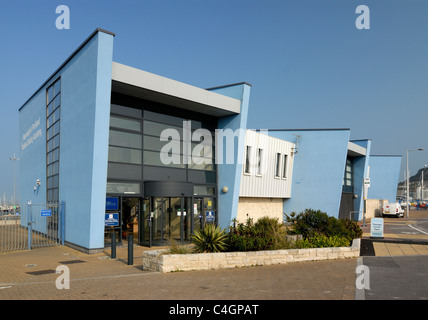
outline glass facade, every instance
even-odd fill
[[[60,120],[61,98],[61,79],[58,79],[46,90],[46,126],[47,130],[46,135],[46,159],[47,167],[46,171],[47,181],[47,202],[50,203],[59,201],[59,178],[60,148]]]
[[[138,217],[138,235],[133,238],[144,244],[166,241],[171,237],[180,240],[189,240],[192,232],[202,227],[204,223],[217,222],[211,218],[216,211],[217,176],[214,155],[214,130],[217,125],[217,119],[151,102],[118,95],[113,93],[110,119],[107,196],[115,196],[124,201],[131,197],[140,199],[142,208],[137,211],[143,216]],[[168,191],[168,182],[183,182],[193,184],[193,194],[181,195]],[[147,181],[160,181],[166,185],[164,192],[158,196],[148,196],[144,189]],[[122,233],[131,232],[130,228],[125,231],[126,223],[122,221]],[[210,219],[204,219],[209,211]]]

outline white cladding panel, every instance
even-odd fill
[[[253,130],[246,130],[246,137],[243,168],[240,190],[240,197],[247,197],[282,198],[290,198],[293,166],[293,151],[295,144],[287,141],[272,137],[262,133],[263,131],[257,132]],[[277,173],[277,154],[279,154],[279,164]],[[261,165],[259,162],[260,149],[261,151]],[[249,158],[247,158],[247,151],[249,151]],[[285,171],[284,166],[285,161]]]

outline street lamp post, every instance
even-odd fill
[[[17,159],[15,155],[15,152],[13,156],[13,157],[8,158],[14,162],[14,193],[13,202],[14,210],[14,214],[16,214],[16,202],[15,185],[15,178],[16,180],[15,176],[16,170],[15,171],[16,167],[16,161],[18,161],[21,159]]]
[[[421,151],[425,150],[422,148],[418,148],[420,149],[407,149],[406,154],[406,193],[407,191],[406,198],[406,218],[409,218],[409,164],[408,155],[409,151]]]

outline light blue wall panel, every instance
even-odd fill
[[[363,184],[364,178],[366,178],[368,173],[368,169],[370,158],[371,144],[371,140],[353,140],[352,142],[362,147],[366,148],[366,156],[354,157],[353,162],[354,179],[353,183],[354,187],[354,194],[358,196],[354,200],[354,211],[360,211],[359,214],[358,220],[361,220],[363,215],[362,211],[364,210],[364,195]]]
[[[78,53],[63,69],[62,76],[61,138],[60,167],[60,199],[66,201],[66,241],[88,249],[104,248],[104,218],[108,154],[108,136],[110,105],[113,43],[113,36],[99,32]]]
[[[21,149],[21,198],[26,202],[30,200],[35,204],[46,203],[46,88],[61,76],[60,158],[59,179],[60,201],[64,201],[66,206],[65,241],[87,249],[95,249],[104,248],[104,219],[108,154],[108,140],[113,46],[113,35],[98,30],[83,44],[51,78],[20,110],[20,133],[22,145],[29,144]],[[22,137],[39,118],[41,123],[35,130],[41,130],[41,136],[30,143]],[[36,193],[33,189],[37,179],[41,179],[41,186]]]
[[[231,221],[237,217],[237,213],[242,169],[242,163],[244,151],[245,139],[245,131],[247,127],[248,110],[249,106],[250,92],[251,87],[247,84],[240,84],[211,90],[214,92],[237,99],[241,100],[241,110],[240,114],[226,117],[219,119],[218,124],[218,129],[225,130],[229,129],[238,135],[234,140],[235,150],[232,164],[226,164],[227,158],[226,150],[227,146],[225,141],[223,147],[223,164],[218,164],[218,223],[220,227],[226,229],[231,225]],[[222,188],[226,186],[229,189],[227,193],[222,192]]]
[[[396,201],[397,186],[399,181],[399,173],[400,175],[402,156],[371,156],[369,166],[370,164],[370,187],[368,191],[368,199],[385,199],[392,203]]]
[[[298,214],[306,209],[321,210],[334,217],[338,217],[342,190],[343,178],[345,168],[350,131],[346,129],[341,130],[298,130],[294,131],[284,130],[273,131],[269,129],[269,135],[281,139],[296,143],[298,138],[298,152],[294,157],[291,198],[284,201],[284,212],[287,214],[294,212]]]
[[[21,202],[25,204],[30,201],[34,204],[44,204],[46,201],[46,91],[47,85],[36,95],[21,108],[19,114],[20,153],[21,154],[15,155],[21,159],[17,162],[20,167],[20,190],[15,190],[20,194]],[[42,184],[34,190],[38,178]]]

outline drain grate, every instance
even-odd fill
[[[38,271],[26,272],[28,274],[36,276],[41,275],[51,274],[52,273],[56,273],[56,271],[54,270],[42,270]]]
[[[79,260],[69,260],[67,261],[59,262],[59,263],[64,265],[71,264],[84,263],[87,261]]]

